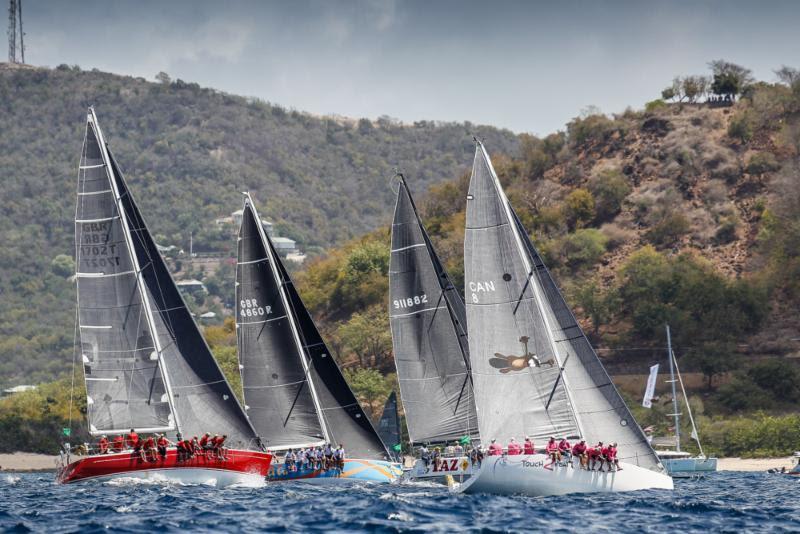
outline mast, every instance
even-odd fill
[[[688,399],[682,379],[674,352],[671,351],[672,359],[674,363],[677,376],[686,405],[687,411],[692,427],[692,434],[691,436],[696,442],[700,451],[701,456],[705,457],[705,454],[702,448],[690,405]]]
[[[257,228],[267,254],[272,274],[277,283],[281,301],[287,313],[292,334],[310,390],[316,413],[326,442],[330,442],[330,436],[315,387],[311,376],[309,364],[306,358],[306,352],[297,327],[295,313],[289,301],[285,288],[285,282],[279,273],[274,252],[264,231],[262,223],[249,192],[245,192],[246,201],[253,212]]]
[[[535,302],[545,326],[547,340],[550,346],[557,364],[561,371],[559,375],[564,384],[564,391],[581,437],[585,437],[585,433],[580,419],[575,409],[567,376],[563,371],[566,362],[561,359],[552,334],[552,329],[546,313],[542,306],[543,297],[540,293],[537,283],[532,283],[531,279],[535,274],[529,257],[519,232],[519,228],[507,197],[503,190],[484,145],[475,137],[476,143],[481,150],[485,161],[489,169],[497,192],[502,204],[520,256],[527,272],[528,280],[533,292]]]
[[[676,451],[681,452],[680,443],[679,411],[676,391],[675,366],[671,343],[671,337],[669,325],[665,324],[668,348],[668,356],[670,371],[670,380],[668,381],[671,385],[672,395],[673,413],[668,415],[674,417],[676,446]]]
[[[148,293],[142,277],[142,271],[135,248],[117,183],[114,176],[105,140],[96,118],[94,107],[89,107],[89,121],[93,124],[102,158],[111,187],[122,226],[126,244],[129,249],[138,289],[144,305],[144,311],[151,337],[154,343],[158,362],[162,375],[170,407],[170,411],[173,416],[176,431],[180,433],[180,425],[178,413],[174,406],[174,397],[168,373],[162,358],[162,348],[152,311]]]

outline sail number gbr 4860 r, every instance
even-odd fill
[[[271,306],[258,306],[257,299],[254,298],[250,299],[244,299],[240,300],[240,315],[243,317],[255,317],[267,315],[271,315],[272,311]]]

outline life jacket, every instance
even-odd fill
[[[163,437],[159,437],[157,443],[159,447],[166,447],[168,443],[168,441],[165,437],[161,436]]]
[[[502,454],[502,447],[500,444],[496,443],[492,443],[489,447],[489,451],[488,452],[490,456],[501,456]]]
[[[534,444],[531,440],[526,440],[524,443],[524,454],[526,455],[530,455],[535,454],[535,449]]]
[[[513,442],[508,444],[507,450],[509,455],[517,455],[521,454],[522,450],[520,445],[515,442]]]
[[[547,445],[546,446],[546,450],[548,453],[555,452],[558,450],[558,445],[554,442],[556,441],[549,441]]]
[[[575,455],[580,455],[586,452],[586,446],[585,444],[577,443],[572,449],[572,453]]]
[[[561,441],[558,446],[558,449],[563,452],[564,451],[568,451],[572,448],[571,447],[570,443],[566,440],[561,440]]]
[[[133,448],[137,446],[139,441],[139,437],[137,433],[133,432],[130,432],[127,437],[126,444],[127,446]]]

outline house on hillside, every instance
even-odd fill
[[[1,396],[6,397],[14,394],[37,389],[37,386],[33,385],[20,385],[5,389],[4,389]]]
[[[272,238],[272,242],[277,252],[283,256],[285,256],[291,253],[296,252],[296,242],[289,238],[276,236]]]
[[[180,290],[190,294],[203,293],[207,293],[207,289],[201,281],[194,279],[189,279],[183,280],[176,281],[176,285],[178,288]]]

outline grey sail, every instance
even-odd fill
[[[239,356],[247,414],[268,448],[277,449],[320,444],[326,440],[317,412],[308,375],[302,363],[303,356],[299,351],[288,310],[281,294],[281,289],[263,239],[261,224],[248,198],[245,202],[239,237],[236,283],[236,319]]]
[[[124,432],[132,428],[155,430],[171,430],[175,428],[170,405],[138,282],[130,245],[126,237],[107,166],[104,161],[91,116],[87,126],[79,170],[75,231],[77,271],[78,316],[82,357],[87,393],[87,413],[91,434]]]
[[[303,302],[269,238],[265,232],[260,232],[264,250],[268,252],[266,257],[274,259],[275,270],[271,271],[277,286],[283,289],[283,305],[288,311],[289,324],[292,328],[294,346],[284,340],[286,354],[291,353],[307,373],[307,389],[311,395],[315,415],[319,418],[322,440],[344,445],[350,458],[386,460],[389,456],[387,450],[366,414],[350,389]],[[245,202],[256,221],[258,217],[249,197]],[[250,380],[244,377],[247,372],[246,366],[243,370],[243,379]]]
[[[172,405],[173,427],[185,436],[193,436],[208,432],[228,435],[228,444],[245,447],[258,447],[258,437],[205,342],[166,266],[113,156],[105,144],[92,112],[90,120],[95,130],[112,191],[116,194],[124,232],[132,250],[133,269],[139,273],[137,288],[142,297],[144,313],[153,348],[150,358],[159,364],[166,394],[163,398]]]
[[[393,459],[399,462],[400,458],[399,450],[401,443],[401,432],[396,393],[392,391],[385,404],[378,426],[378,431],[382,441],[391,449]]]
[[[392,245],[389,276],[390,280],[389,312],[396,368],[411,442],[442,442],[466,436],[478,438],[478,425],[469,367],[469,355],[464,304],[438,258],[422,225],[405,181],[401,179],[392,227]]]
[[[540,440],[554,434],[580,436],[589,441],[618,441],[621,459],[649,468],[657,468],[659,463],[638,425],[628,410],[579,326],[505,196],[484,147],[478,142],[468,196],[465,244],[465,273],[469,336],[480,428],[483,436],[506,440],[513,436],[530,435]]]

